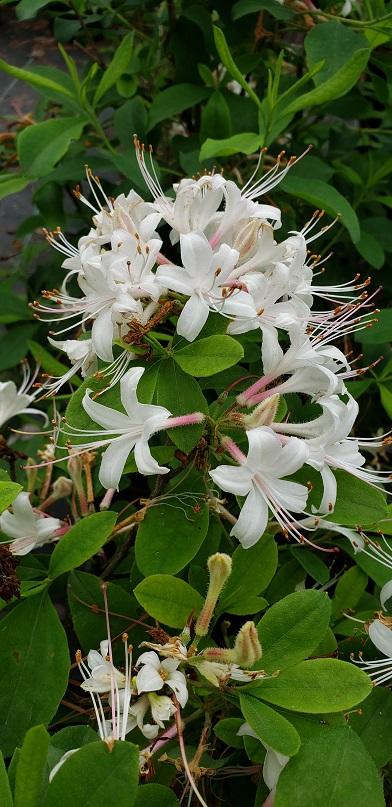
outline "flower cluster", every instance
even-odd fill
[[[321,256],[312,252],[312,243],[332,225],[319,226],[323,211],[316,211],[304,227],[279,241],[280,209],[263,201],[296,162],[296,157],[285,162],[283,152],[263,177],[258,178],[261,155],[254,172],[244,187],[211,171],[173,185],[173,196],[164,195],[150,151],[148,161],[143,144],[134,139],[140,170],[153,199],[147,203],[134,190],[109,199],[98,177],[86,169],[93,201],[84,198],[78,186],[74,194],[93,211],[91,231],[80,239],[77,247],[70,244],[60,230],[46,233],[48,241],[64,255],[66,275],[61,288],[43,292],[44,301],[33,303],[36,316],[62,325],[56,336],[71,335],[65,339],[50,338],[51,345],[67,354],[72,366],[63,376],[44,380],[43,395],[53,395],[79,370],[84,377],[106,379],[108,389],[119,383],[123,411],[97,402],[93,390],[87,387],[81,403],[92,427],[62,426],[74,456],[104,447],[98,478],[110,497],[118,489],[130,451],[141,475],[166,474],[170,469],[159,464],[150,451],[149,438],[164,430],[205,423],[210,434],[213,420],[200,412],[186,412],[176,417],[165,407],[141,402],[138,387],[145,369],[137,360],[146,349],[170,356],[171,346],[165,349],[151,331],[174,315],[176,334],[189,342],[197,340],[211,313],[227,320],[226,333],[239,336],[255,330],[260,336],[260,361],[256,380],[233,398],[215,429],[215,457],[224,453],[228,459],[210,470],[210,501],[218,501],[214,487],[245,499],[232,532],[246,549],[257,542],[266,529],[270,512],[284,533],[297,541],[313,543],[302,534],[316,529],[333,513],[337,496],[336,469],[342,469],[376,487],[387,481],[385,473],[367,468],[363,450],[372,452],[392,439],[388,436],[363,440],[350,436],[359,406],[344,384],[367,370],[354,368],[335,341],[371,324],[372,298],[366,290],[370,278],[333,285],[320,285]],[[282,396],[292,393],[307,397],[316,415],[306,422],[281,414]],[[309,485],[291,478],[306,467],[320,475],[322,490],[319,502],[309,504]],[[24,411],[30,400],[23,389],[9,407],[9,416]],[[170,237],[165,245],[157,230],[163,223],[170,226]],[[363,550],[363,540],[349,534],[355,549]],[[232,429],[241,429],[239,445],[233,440]],[[17,394],[7,383],[6,396]]]

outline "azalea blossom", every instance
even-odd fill
[[[270,791],[270,795],[264,803],[263,807],[273,807],[277,784],[282,771],[289,761],[289,757],[276,751],[266,743],[261,740],[256,733],[246,721],[240,728],[237,733],[238,736],[250,736],[257,740],[263,745],[266,750],[266,755],[264,760],[262,773],[264,781]]]
[[[219,311],[225,309],[225,299],[222,292],[238,259],[239,253],[224,243],[218,251],[214,252],[206,237],[203,233],[191,233],[180,236],[181,252],[183,267],[167,264],[162,265],[157,272],[157,280],[171,290],[185,295],[189,297],[181,313],[177,323],[177,333],[192,342],[199,334],[207,319],[210,311]]]
[[[390,626],[390,620],[386,617],[373,620],[367,628],[368,635],[372,643],[385,658],[373,660],[363,660],[361,653],[358,661],[351,655],[351,660],[365,671],[370,677],[374,684],[383,684],[389,682],[392,678],[392,630]],[[388,595],[385,600],[389,598],[391,592],[389,588]]]
[[[30,407],[30,405],[40,393],[38,386],[32,393],[31,389],[38,375],[38,370],[31,376],[27,363],[23,362],[23,381],[18,389],[13,381],[0,382],[0,428],[9,420],[17,415],[26,414],[39,415],[46,423],[48,419],[44,411]]]
[[[94,422],[101,426],[102,430],[72,430],[72,435],[86,441],[77,444],[78,450],[105,447],[100,467],[99,478],[102,485],[108,489],[117,488],[127,459],[131,451],[134,450],[135,462],[140,473],[146,475],[167,473],[170,469],[159,465],[153,457],[149,448],[148,441],[153,434],[161,429],[201,422],[205,416],[198,413],[181,418],[171,418],[169,410],[161,406],[140,403],[137,397],[137,385],[146,368],[134,367],[126,372],[120,381],[121,401],[126,413],[122,413],[117,410],[99,403],[92,399],[90,390],[86,391],[82,403],[84,410]]]
[[[175,707],[170,697],[163,695],[158,695],[154,692],[148,692],[137,699],[129,709],[127,717],[127,733],[137,727],[147,739],[155,739],[160,728],[164,728],[164,723],[168,721],[175,713]],[[150,709],[154,723],[145,723],[144,721],[146,714]]]
[[[167,658],[161,661],[158,655],[153,651],[142,653],[137,662],[138,666],[142,665],[136,676],[136,686],[139,693],[159,691],[165,684],[174,692],[182,708],[185,707],[188,699],[188,693],[185,675],[178,668],[180,662],[172,658]]]
[[[90,650],[87,657],[87,665],[91,674],[82,681],[81,688],[88,692],[101,693],[110,692],[113,676],[116,686],[120,689],[124,688],[127,680],[125,675],[115,668],[108,658],[108,640],[103,640],[100,645],[100,652],[94,650]]]
[[[0,516],[0,530],[7,536],[11,538],[10,551],[15,555],[25,555],[36,548],[58,540],[65,530],[63,522],[56,518],[49,516],[33,508],[30,502],[29,492],[20,492],[12,503],[12,513],[6,509]]]
[[[239,517],[231,532],[246,549],[256,543],[264,533],[268,522],[269,507],[284,530],[289,532],[298,540],[303,539],[292,524],[291,512],[303,512],[308,496],[308,489],[303,485],[283,478],[294,473],[302,467],[308,458],[308,450],[305,441],[290,437],[284,446],[275,433],[267,425],[246,431],[249,445],[247,458],[230,439],[226,439],[225,448],[240,465],[221,465],[209,472],[216,484],[223,490],[246,498]]]

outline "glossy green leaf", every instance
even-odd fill
[[[347,61],[344,66],[339,69],[333,75],[320,85],[295,99],[284,109],[287,114],[298,112],[309,107],[321,105],[345,95],[355,84],[359,76],[366,66],[369,58],[370,52],[370,48],[363,48],[356,51]]]
[[[33,725],[39,723],[47,723],[53,716],[67,687],[70,660],[66,635],[55,610],[46,592],[24,600],[12,609],[0,623],[0,709],[2,716],[0,731],[0,745],[5,755],[11,754],[16,745],[20,745],[26,731]]]
[[[334,510],[330,520],[346,526],[360,526],[365,528],[376,521],[386,517],[388,513],[386,495],[380,490],[368,484],[364,481],[342,470],[337,470],[335,474],[337,481],[337,498]]]
[[[49,785],[45,801],[42,807],[74,807],[78,804],[88,807],[96,807],[100,804],[115,805],[119,807],[133,807],[136,797],[139,774],[139,752],[138,747],[128,742],[116,742],[110,748],[105,742],[96,742],[84,746],[66,760]]]
[[[106,92],[117,82],[125,72],[128,66],[132,56],[133,41],[134,35],[132,31],[124,37],[115,51],[113,58],[109,64],[101,78],[94,95],[94,105],[97,105]]]
[[[381,344],[392,341],[392,309],[386,308],[378,312],[375,318],[372,316],[369,318],[373,321],[375,319],[375,323],[370,327],[359,332],[356,336],[356,341],[365,344]]]
[[[10,506],[23,487],[17,483],[10,481],[0,481],[0,513]]]
[[[261,741],[276,751],[286,756],[292,756],[298,752],[301,743],[299,735],[294,726],[279,713],[261,701],[259,698],[253,697],[251,693],[247,694],[243,693],[240,697],[240,707],[243,715],[246,721],[255,732]]]
[[[148,614],[169,627],[183,628],[191,614],[198,615],[203,605],[203,599],[199,593],[183,580],[166,574],[155,574],[145,579],[137,585],[134,591],[135,597]]]
[[[49,174],[53,169],[55,165],[66,153],[72,141],[79,139],[87,122],[84,117],[55,118],[47,120],[25,128],[19,133],[17,142],[20,165],[27,176],[34,177],[40,177]]]
[[[215,157],[219,157],[228,156],[239,153],[244,154],[252,154],[256,152],[260,146],[262,139],[260,134],[244,132],[246,133],[236,134],[223,139],[207,138],[201,148],[199,158],[200,162]]]
[[[235,339],[226,335],[215,335],[195,341],[181,348],[174,353],[174,359],[179,366],[187,373],[193,376],[200,377],[206,377],[222,371],[239,363],[244,355],[244,351],[240,343]]]
[[[20,752],[16,772],[14,796],[14,807],[41,807],[41,796],[46,776],[46,768],[49,743],[49,735],[44,726],[39,725],[30,729],[26,734]]]
[[[308,804],[316,807],[384,807],[385,803],[382,790],[381,780],[374,764],[360,740],[350,728],[347,726],[330,728],[302,746],[298,755],[291,760],[280,775],[274,802],[275,807],[303,807]]]
[[[154,98],[149,111],[149,122],[147,131],[149,131],[162,121],[170,118],[199,103],[210,95],[210,90],[204,86],[195,85],[187,83],[180,83],[165,89],[156,95]]]
[[[330,602],[326,593],[310,589],[292,593],[273,605],[262,618],[257,627],[259,636],[263,650],[263,655],[260,666],[268,672],[285,669],[308,657],[323,638],[329,625],[330,611]]]
[[[2,753],[0,751],[0,802],[3,807],[14,807],[14,806],[10,784]]]
[[[341,24],[337,21],[328,21],[321,25],[316,25],[308,32],[304,43],[308,67],[311,68],[321,60],[325,59],[323,67],[315,76],[313,80],[316,86],[320,86],[333,77],[342,68],[347,68],[348,61],[359,51],[368,49],[368,43],[364,35],[347,26]]]
[[[17,193],[27,187],[28,184],[32,181],[31,178],[16,174],[17,173],[12,173],[8,174],[4,174],[0,175],[0,200],[12,194]]]
[[[137,792],[134,807],[179,807],[179,802],[174,792],[170,789],[159,783],[149,783],[139,786]]]
[[[349,724],[359,736],[378,768],[385,766],[392,758],[392,734],[391,730],[392,718],[392,694],[390,690],[381,686],[376,686],[365,700],[361,704],[360,710],[353,712],[350,716]]]
[[[280,185],[283,190],[291,195],[298,197],[313,205],[319,209],[322,209],[332,216],[340,216],[341,223],[345,226],[349,233],[351,238],[354,243],[358,241],[360,237],[360,228],[357,215],[353,208],[349,203],[335,188],[320,180],[315,179],[310,182],[304,178],[296,176],[291,176],[290,172],[283,180]]]
[[[372,683],[366,673],[353,664],[335,659],[329,658],[304,661],[283,671],[275,677],[271,677],[265,680],[252,690],[252,694],[256,694],[262,699],[291,711],[298,711],[315,714],[319,713],[338,712],[345,709],[349,709],[361,703],[372,690]]]
[[[41,75],[37,72],[32,72],[15,66],[8,63],[2,59],[0,59],[0,69],[15,78],[25,82],[40,89],[44,89],[51,90],[62,95],[72,98],[73,96],[71,91],[61,84],[46,76]],[[36,127],[39,124],[35,124]]]
[[[94,555],[102,546],[109,537],[116,522],[117,516],[116,512],[105,512],[95,513],[83,518],[72,527],[61,539],[57,544],[51,556],[49,567],[49,576],[52,580],[70,570],[79,566]]]
[[[198,499],[197,494],[191,499],[173,498],[167,503],[163,502],[148,509],[138,529],[135,548],[137,565],[144,576],[159,573],[166,573],[175,574],[181,570],[194,558],[205,538],[208,530],[209,518],[208,506],[203,498]]]
[[[142,387],[152,381],[152,389],[153,401],[159,405],[164,406],[175,416],[194,411],[207,412],[208,408],[207,402],[202,393],[199,384],[181,369],[179,365],[172,359],[164,359],[153,368],[147,370],[142,380]],[[168,434],[175,445],[183,451],[189,453],[197,443],[203,432],[203,424],[184,427],[169,430]]]
[[[281,4],[275,0],[237,0],[232,9],[232,14],[233,20],[237,20],[249,14],[266,10],[274,17],[279,20],[285,20],[289,19],[294,15],[290,8]]]
[[[231,54],[229,47],[222,29],[215,25],[214,24],[213,29],[215,45],[221,60],[223,64],[230,74],[241,86],[256,105],[260,108],[262,103],[252,88],[245,79],[241,71],[237,66]]]
[[[278,562],[278,552],[275,540],[270,534],[264,534],[258,543],[248,549],[238,546],[232,555],[232,571],[220,599],[220,609],[232,612],[230,607],[235,607],[236,603],[244,598],[248,598],[253,595],[257,595],[267,587],[275,574]]]

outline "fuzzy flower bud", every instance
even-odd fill
[[[251,429],[263,426],[270,426],[275,419],[279,404],[280,396],[279,394],[275,394],[261,402],[249,415],[242,415],[241,419],[246,429]]]
[[[204,605],[196,623],[195,630],[196,636],[201,637],[207,635],[214,610],[222,590],[231,573],[232,563],[230,556],[222,553],[216,553],[208,558],[209,580],[209,585]]]
[[[72,480],[64,476],[60,476],[55,481],[52,486],[52,491],[50,495],[41,503],[41,508],[45,510],[59,500],[67,497],[71,495],[73,489],[73,485]]]
[[[262,656],[262,650],[256,627],[253,621],[247,621],[241,628],[236,638],[234,649],[235,662],[244,667],[252,667]]]

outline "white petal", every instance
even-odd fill
[[[113,362],[113,329],[112,312],[111,308],[106,308],[98,314],[93,323],[91,334],[92,341],[95,353],[104,361],[109,362]]]
[[[182,262],[188,273],[197,279],[208,273],[211,264],[213,252],[211,247],[205,235],[201,233],[194,232],[180,235],[181,254]]]
[[[126,461],[135,443],[133,438],[126,437],[120,440],[114,441],[107,447],[102,456],[101,465],[99,473],[99,480],[104,488],[108,489],[117,489],[123,472]]]
[[[379,620],[375,619],[369,626],[368,631],[369,636],[372,642],[379,651],[388,658],[392,658],[392,630]]]
[[[30,500],[29,493],[25,492],[22,492],[17,495],[12,504],[13,515],[17,518],[19,524],[28,527],[32,525],[38,518],[38,515],[33,510]]]
[[[250,547],[257,543],[265,531],[268,521],[268,506],[263,496],[257,490],[253,489],[248,495],[242,508],[236,524],[231,531],[231,535],[235,535],[245,549]]]
[[[385,608],[385,604],[392,596],[392,580],[389,580],[382,588],[380,594],[380,602],[383,609]]]
[[[252,489],[252,475],[248,468],[244,466],[238,466],[220,465],[215,470],[210,471],[210,475],[214,481],[222,490],[242,496],[246,495]]]
[[[134,453],[135,460],[139,473],[146,475],[163,474],[168,473],[170,469],[164,466],[160,466],[159,464],[152,455],[147,441],[141,438],[136,441]]]
[[[267,481],[268,488],[276,500],[277,504],[285,508],[290,511],[301,513],[305,508],[309,492],[308,488],[301,484],[287,480],[275,479],[271,483]]]
[[[91,399],[89,393],[92,390],[86,390],[82,403],[83,408],[90,418],[96,423],[101,426],[109,432],[120,429],[126,431],[130,429],[131,425],[130,420],[127,415],[123,414],[112,408],[99,403]]]
[[[183,709],[187,703],[188,697],[188,692],[187,688],[186,681],[184,674],[178,671],[173,672],[170,677],[170,678],[166,680],[166,684],[174,691],[180,704]]]
[[[136,677],[136,686],[139,694],[145,692],[158,691],[163,687],[164,681],[154,667],[150,665],[143,665]]]
[[[158,671],[161,665],[159,657],[157,653],[153,651],[148,651],[141,654],[137,661],[137,666],[144,664],[148,664],[153,667]]]
[[[275,328],[263,326],[262,331],[263,336],[262,343],[262,353],[263,373],[266,374],[271,372],[278,366],[280,361],[282,360],[283,354],[282,348],[280,347],[277,330]]]
[[[208,318],[209,311],[209,307],[205,301],[197,294],[193,294],[186,303],[181,313],[177,323],[177,333],[189,341],[193,341],[199,334]]]
[[[331,469],[327,464],[320,471],[324,487],[323,492],[323,496],[319,507],[318,512],[323,513],[331,513],[335,505],[337,493],[337,481]]]
[[[186,274],[185,270],[181,267],[166,265],[159,267],[156,274],[157,281],[169,289],[188,296],[192,294],[193,290],[193,286]]]

